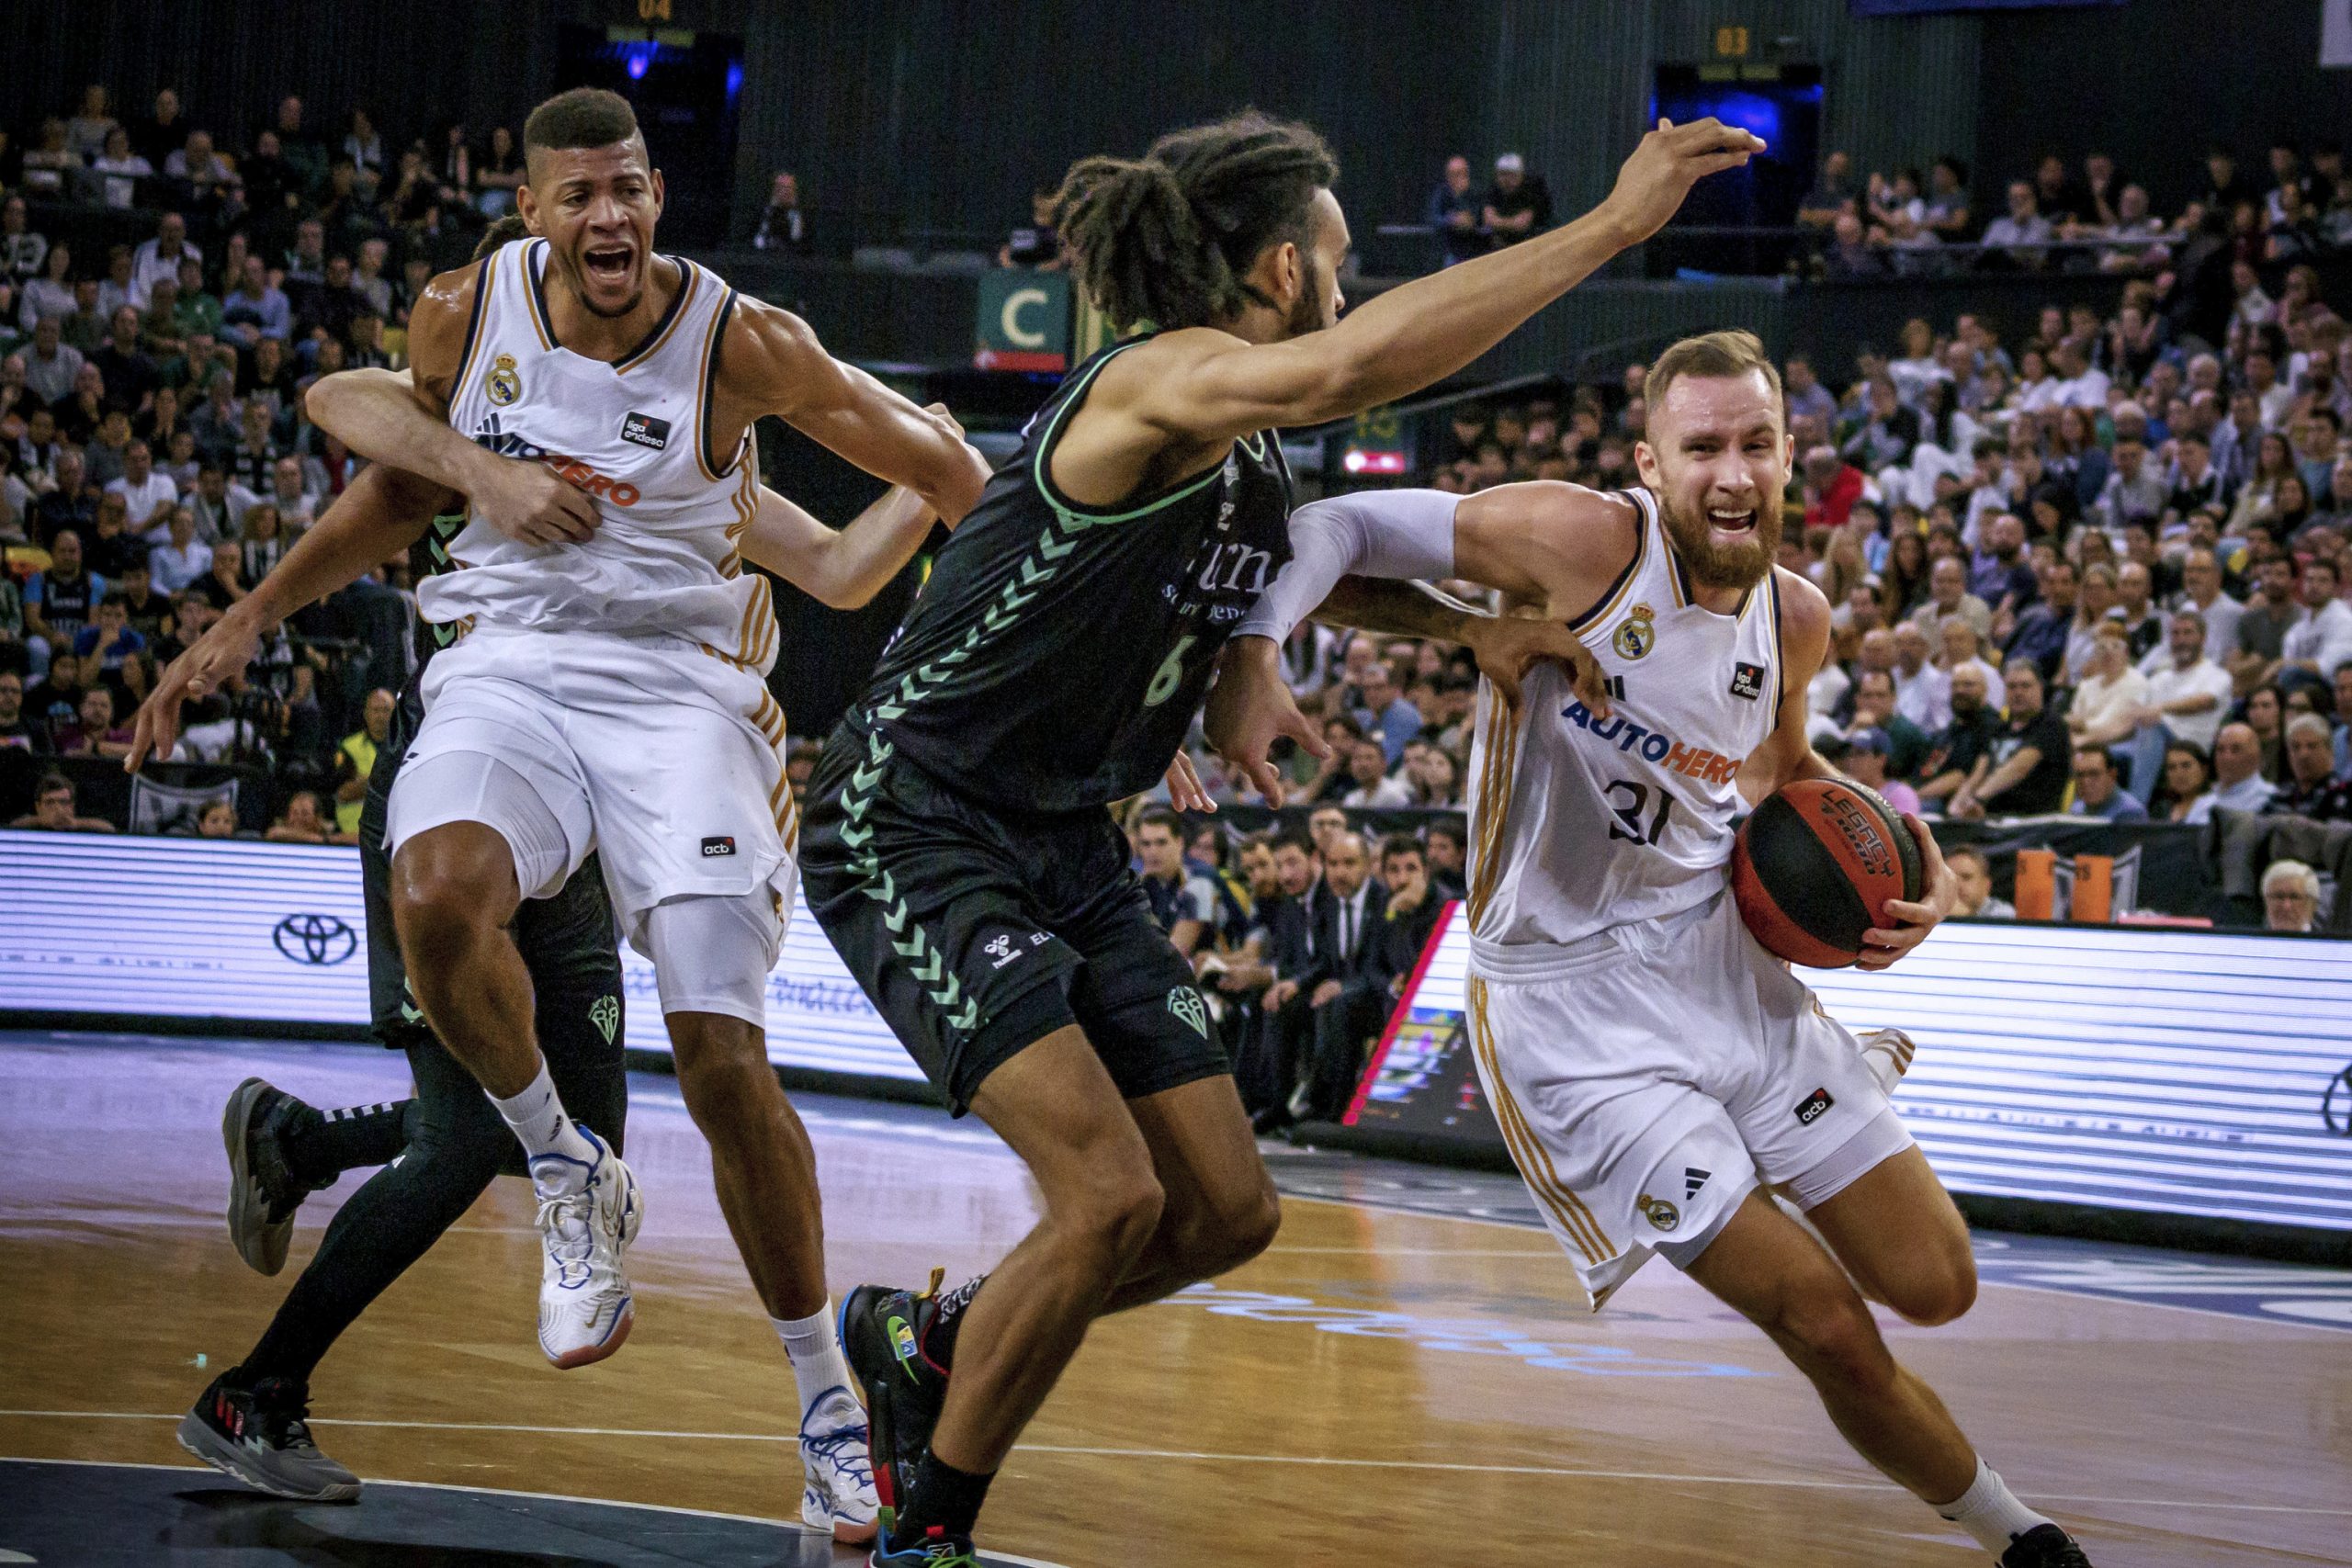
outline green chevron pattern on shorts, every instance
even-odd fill
[[[845,822],[839,837],[853,852],[849,869],[859,881],[861,893],[883,906],[880,914],[894,950],[951,1028],[968,1033],[980,1022],[976,1001],[963,993],[960,984],[936,943],[912,918],[910,909],[896,889],[894,877],[881,866],[871,844],[874,829],[865,819],[876,789],[896,749],[877,733],[867,737],[868,759],[854,771],[841,798]]]

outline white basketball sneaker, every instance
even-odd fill
[[[801,1424],[799,1444],[804,1474],[803,1521],[811,1529],[829,1531],[836,1540],[848,1544],[863,1544],[874,1540],[878,1529],[878,1499],[872,1475],[867,1415],[846,1387],[831,1390],[813,1404]]]
[[[1893,1095],[1913,1059],[1917,1047],[1911,1038],[1902,1030],[1887,1028],[1871,1031],[1858,1037],[1864,1061],[1889,1096]]]
[[[633,1324],[633,1299],[622,1262],[642,1220],[642,1201],[632,1171],[592,1130],[579,1129],[597,1153],[582,1186],[549,1195],[542,1188],[536,1218],[544,1246],[538,1335],[543,1352],[556,1367],[568,1370],[599,1361],[620,1349]],[[531,1161],[535,1188],[542,1167],[576,1164],[559,1156],[542,1156]]]

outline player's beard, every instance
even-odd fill
[[[1288,337],[1295,338],[1321,330],[1324,326],[1321,291],[1312,265],[1304,270],[1301,291],[1284,325]]]
[[[1696,517],[1686,517],[1661,494],[1659,503],[1668,536],[1696,586],[1746,591],[1767,577],[1776,561],[1781,533],[1782,496],[1776,491],[1758,491],[1754,524],[1746,537],[1731,542],[1717,541],[1702,509]]]

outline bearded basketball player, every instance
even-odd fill
[[[1288,552],[1289,485],[1276,428],[1334,419],[1403,396],[1462,367],[1622,249],[1656,231],[1705,174],[1743,164],[1760,141],[1712,121],[1653,132],[1625,165],[1608,202],[1557,231],[1398,288],[1340,321],[1339,267],[1350,245],[1329,149],[1306,128],[1250,114],[1165,136],[1143,159],[1089,158],[1069,172],[1056,218],[1085,287],[1121,329],[1155,325],[1080,367],[1027,426],[1023,445],[947,547],[865,694],[833,734],[815,776],[804,859],[812,910],[879,1011],[957,1111],[975,1111],[1028,1163],[1046,1216],[993,1273],[944,1296],[864,1286],[843,1302],[844,1341],[867,1395],[888,1517],[876,1564],[963,1564],[989,1482],[1099,1314],[1142,1303],[1249,1260],[1275,1233],[1277,1202],[1191,969],[1154,922],[1108,803],[1153,786],[1177,755],[1230,629]]]
[[[1607,494],[1556,481],[1503,486],[1465,499],[1432,491],[1364,491],[1305,507],[1291,523],[1292,561],[1243,624],[1209,710],[1211,742],[1256,775],[1276,732],[1321,749],[1278,674],[1280,642],[1346,575],[1481,581],[1576,634],[1607,696],[1579,694],[1560,667],[1537,666],[1516,693],[1484,687],[1473,754],[1470,1023],[1480,1077],[1516,1161],[1597,1308],[1656,1252],[1763,1329],[1813,1383],[1838,1428],[1864,1458],[1971,1534],[2007,1568],[2087,1568],[2066,1531],[2018,1502],[1973,1448],[1936,1394],[1890,1355],[1864,1296],[1920,1325],[1950,1323],[1973,1303],[1975,1278],[1966,1225],[1889,1101],[1911,1043],[1889,1031],[1858,1042],[1745,930],[1726,886],[1734,818],[1743,807],[1798,779],[1836,775],[1806,740],[1806,691],[1829,646],[1829,605],[1809,580],[1774,565],[1792,455],[1778,375],[1752,334],[1726,331],[1677,343],[1648,371],[1648,437],[1635,448],[1642,488]],[[1953,907],[1954,882],[1924,823],[1912,819],[1929,876],[1919,902],[1890,902],[1860,964],[1883,969],[1914,948]],[[1330,610],[1370,629],[1458,637],[1464,617],[1432,601],[1352,586]],[[1804,1210],[1813,1234],[1773,1203],[1770,1190]]]

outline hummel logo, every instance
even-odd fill
[[[984,945],[984,952],[992,958],[991,969],[999,969],[1024,955],[1028,949],[1016,949],[1013,944],[1013,939],[1010,933],[1000,933]]]
[[[1711,1176],[1711,1171],[1697,1168],[1685,1168],[1686,1201],[1694,1199]]]

